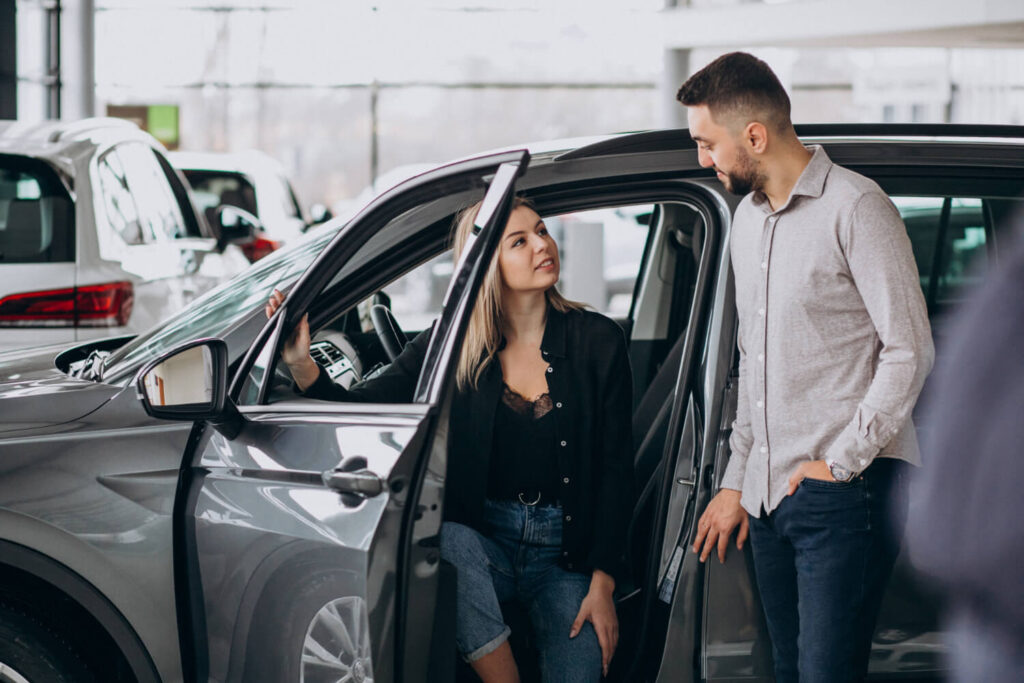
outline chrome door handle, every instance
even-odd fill
[[[378,475],[367,469],[360,469],[355,471],[332,470],[324,472],[322,476],[324,482],[327,487],[344,494],[354,494],[366,498],[374,497],[382,493],[384,488],[382,480]]]

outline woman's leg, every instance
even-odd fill
[[[503,620],[499,602],[514,597],[514,576],[510,560],[498,545],[478,532],[462,524],[446,522],[441,525],[440,556],[455,567],[457,575],[456,602],[456,641],[459,651],[485,682],[518,682],[518,674],[507,639],[511,631]]]
[[[529,611],[540,652],[540,666],[544,683],[597,683],[601,677],[602,654],[596,634],[591,624],[587,621],[576,638],[569,638],[571,627],[579,611],[580,606],[589,589],[590,577],[579,573],[566,571],[556,566],[551,566],[532,581],[532,598],[529,603]]]

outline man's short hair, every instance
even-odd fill
[[[744,124],[754,121],[773,126],[780,132],[791,126],[791,107],[789,98],[777,76],[766,63],[750,54],[742,52],[732,52],[719,57],[690,77],[678,90],[677,99],[685,106],[707,106],[714,120],[721,122],[734,117],[745,119]]]

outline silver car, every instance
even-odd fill
[[[635,472],[639,495],[629,535],[634,585],[622,587],[618,608],[622,635],[609,681],[771,680],[770,648],[746,550],[705,566],[690,552],[697,517],[715,489],[728,455],[728,429],[735,409],[736,325],[728,247],[731,211],[737,202],[698,161],[687,131],[656,131],[583,141],[565,141],[476,157],[431,170],[373,200],[349,223],[332,222],[270,256],[145,335],[0,356],[0,668],[11,680],[196,681],[453,681],[461,677],[454,646],[453,572],[439,557],[438,541],[447,475],[448,409],[453,389],[452,366],[482,274],[491,261],[513,192],[529,196],[546,218],[624,206],[628,215],[644,216],[645,243],[624,326],[635,380]],[[823,143],[832,159],[876,179],[904,211],[934,323],[996,262],[1024,193],[1024,128],[806,126],[797,129],[806,141]],[[282,341],[304,314],[310,315],[314,354],[338,383],[359,382],[401,349],[402,319],[380,308],[408,277],[429,283],[435,257],[445,254],[454,213],[484,197],[476,240],[455,269],[438,311],[415,400],[406,404],[345,404],[306,399],[296,393],[278,354]],[[946,644],[928,591],[901,560],[891,580],[872,648],[871,677],[931,679],[940,673]],[[524,680],[531,680],[529,635],[512,637]],[[288,293],[282,308],[268,322],[263,305],[275,285]],[[584,254],[601,253],[581,238]]]
[[[228,235],[218,222],[211,227],[196,210],[186,184],[170,166],[161,143],[129,122],[116,119],[87,119],[82,121],[37,123],[0,122],[0,350],[142,332],[181,309],[198,296],[231,278],[249,265],[238,247],[230,243],[247,235]]]

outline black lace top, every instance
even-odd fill
[[[518,500],[522,502],[551,505],[558,503],[559,475],[556,447],[555,417],[552,412],[554,406],[549,394],[545,393],[531,401],[518,394],[505,384],[495,415],[493,447],[489,468],[488,497],[497,500]]]

